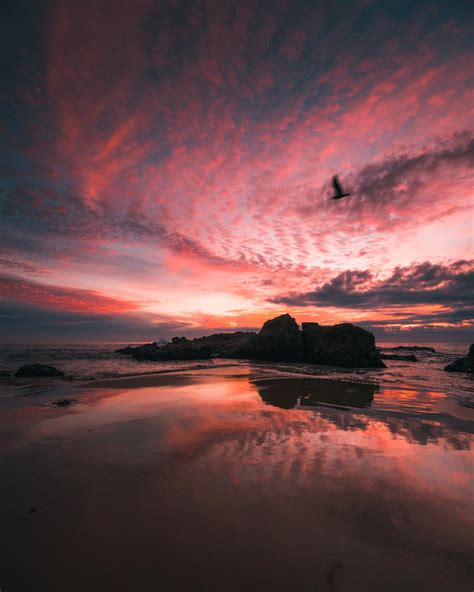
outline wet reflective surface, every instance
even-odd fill
[[[159,385],[134,388],[126,382],[83,392],[74,389],[55,397],[74,396],[79,402],[65,409],[50,406],[51,395],[3,408],[0,435],[1,506],[0,513],[2,528],[0,586],[2,592],[33,590],[296,590],[301,591],[472,590],[473,508],[472,415],[436,391],[389,390],[376,386],[310,379],[256,379],[246,369],[165,377]]]

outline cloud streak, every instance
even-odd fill
[[[94,291],[61,287],[30,281],[17,277],[0,275],[0,297],[7,300],[11,300],[35,304],[39,304],[43,307],[53,308],[61,311],[80,312],[88,312],[93,311],[98,314],[119,314],[139,310],[139,303],[130,302],[104,295]]]

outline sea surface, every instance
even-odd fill
[[[128,356],[114,352],[129,343],[112,343],[33,345],[5,345],[0,348],[0,371],[8,371],[12,373],[22,365],[37,363],[52,365],[63,371],[71,380],[80,381],[106,379],[134,375],[172,372],[176,371],[248,365],[247,361],[221,359],[159,362],[153,361],[137,361]],[[269,363],[251,362],[254,372],[263,376],[286,374],[308,375],[410,389],[444,393],[456,396],[474,396],[474,377],[465,374],[444,372],[444,367],[457,358],[467,354],[469,344],[428,343],[419,345],[435,348],[436,353],[421,351],[393,353],[405,354],[414,353],[418,362],[386,360],[386,369],[348,369],[297,363]],[[38,389],[50,388],[42,381],[38,386],[38,381],[33,379],[16,379],[1,382],[0,396],[7,396],[34,393]],[[412,344],[406,342],[392,343],[378,342],[380,349]]]

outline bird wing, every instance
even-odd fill
[[[332,183],[334,188],[336,192],[336,194],[342,194],[343,192],[342,188],[338,180],[338,176],[336,175],[335,175],[332,180]]]

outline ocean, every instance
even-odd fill
[[[0,348],[0,371],[7,371],[12,373],[22,365],[36,363],[52,365],[63,371],[71,379],[78,381],[94,380],[152,373],[172,372],[186,370],[248,365],[248,361],[219,359],[196,361],[173,361],[169,362],[137,361],[127,356],[114,352],[125,343],[114,343],[21,345],[5,345]],[[416,351],[417,362],[386,360],[387,369],[347,369],[307,364],[251,362],[252,370],[265,376],[277,374],[307,375],[369,383],[400,388],[438,392],[443,392],[449,395],[474,395],[474,377],[465,374],[444,372],[443,368],[453,360],[467,354],[468,344],[426,343],[421,345],[434,348],[436,353]],[[13,394],[28,394],[38,388],[38,381],[30,379],[3,380],[0,396],[9,396]],[[386,343],[380,342],[376,345],[382,349],[399,345],[411,345],[407,343]]]

